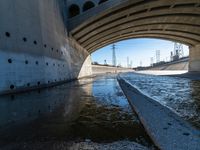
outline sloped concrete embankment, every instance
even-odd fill
[[[189,70],[189,59],[188,57],[174,62],[172,62],[158,66],[153,67],[148,70]]]
[[[195,129],[173,112],[171,110],[152,99],[143,94],[140,90],[135,87],[134,87],[127,81],[118,76],[118,81],[131,106],[132,106],[140,119],[145,129],[156,145],[162,150],[199,150],[200,148],[200,132]]]

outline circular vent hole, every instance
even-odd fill
[[[8,59],[8,63],[12,63],[12,59]]]
[[[10,89],[12,90],[16,87],[14,85],[10,85]]]
[[[5,36],[8,37],[10,37],[11,36],[9,32],[5,32]]]
[[[24,37],[23,40],[25,43],[27,40],[27,38]]]
[[[36,45],[37,45],[37,41],[32,42]]]

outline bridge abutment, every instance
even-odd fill
[[[200,72],[200,44],[190,47],[189,62],[189,72]]]
[[[62,0],[52,0],[46,1],[36,0],[32,1],[22,0],[19,1],[7,0],[5,1],[0,1],[0,8],[1,12],[7,12],[5,13],[0,13],[0,90],[0,94],[7,94],[29,90],[52,86],[86,76],[91,75],[91,63],[88,51],[79,44],[73,38],[68,36],[68,31],[65,24],[64,3]]]

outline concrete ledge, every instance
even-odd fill
[[[54,82],[47,84],[42,84],[37,86],[25,87],[20,88],[11,90],[2,91],[1,90],[0,95],[8,95],[22,93],[30,91],[40,90],[41,89],[48,88],[64,84],[70,82],[77,80],[78,79],[72,79],[70,80],[66,80],[62,81]]]
[[[194,71],[192,72],[188,72],[183,74],[179,74],[167,75],[169,76],[173,76],[183,78],[187,78],[193,80],[200,80],[200,72],[196,72]]]
[[[156,145],[157,146],[162,150],[199,150],[200,148],[200,132],[192,127],[188,123],[183,120],[176,114],[166,107],[164,106],[152,99],[143,94],[139,89],[133,87],[131,84],[120,77],[118,77],[118,81],[131,106],[132,106],[138,115],[145,129],[152,139]]]
[[[102,74],[115,73],[128,72],[132,72],[135,70],[128,68],[116,67],[110,66],[96,65],[92,65],[92,70],[93,74],[97,75],[98,74]]]
[[[0,92],[0,96],[3,95],[10,95],[15,94],[22,93],[30,91],[34,91],[43,89],[47,88],[51,88],[52,87],[57,86],[68,83],[81,79],[95,77],[95,75],[90,75],[82,77],[72,79],[70,80],[66,80],[54,82],[46,84],[43,84],[36,86],[27,87],[10,90]]]

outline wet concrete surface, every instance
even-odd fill
[[[118,141],[125,141],[121,146],[125,145],[136,149],[137,145],[133,143],[136,142],[149,148],[154,149],[154,146],[137,117],[130,107],[117,82],[116,75],[108,75],[104,76],[98,76],[94,78],[86,78],[78,81],[47,89],[26,93],[0,97],[0,149],[61,149],[85,149],[83,148],[77,148],[77,143],[79,147],[81,142],[89,143],[94,142],[105,145],[105,143],[112,143]],[[110,149],[112,147],[120,149],[120,142],[117,143],[119,144],[111,145]],[[88,148],[93,149],[99,144],[94,144],[94,146]],[[138,147],[138,149],[146,149],[143,147]],[[100,149],[100,147],[95,149]]]

